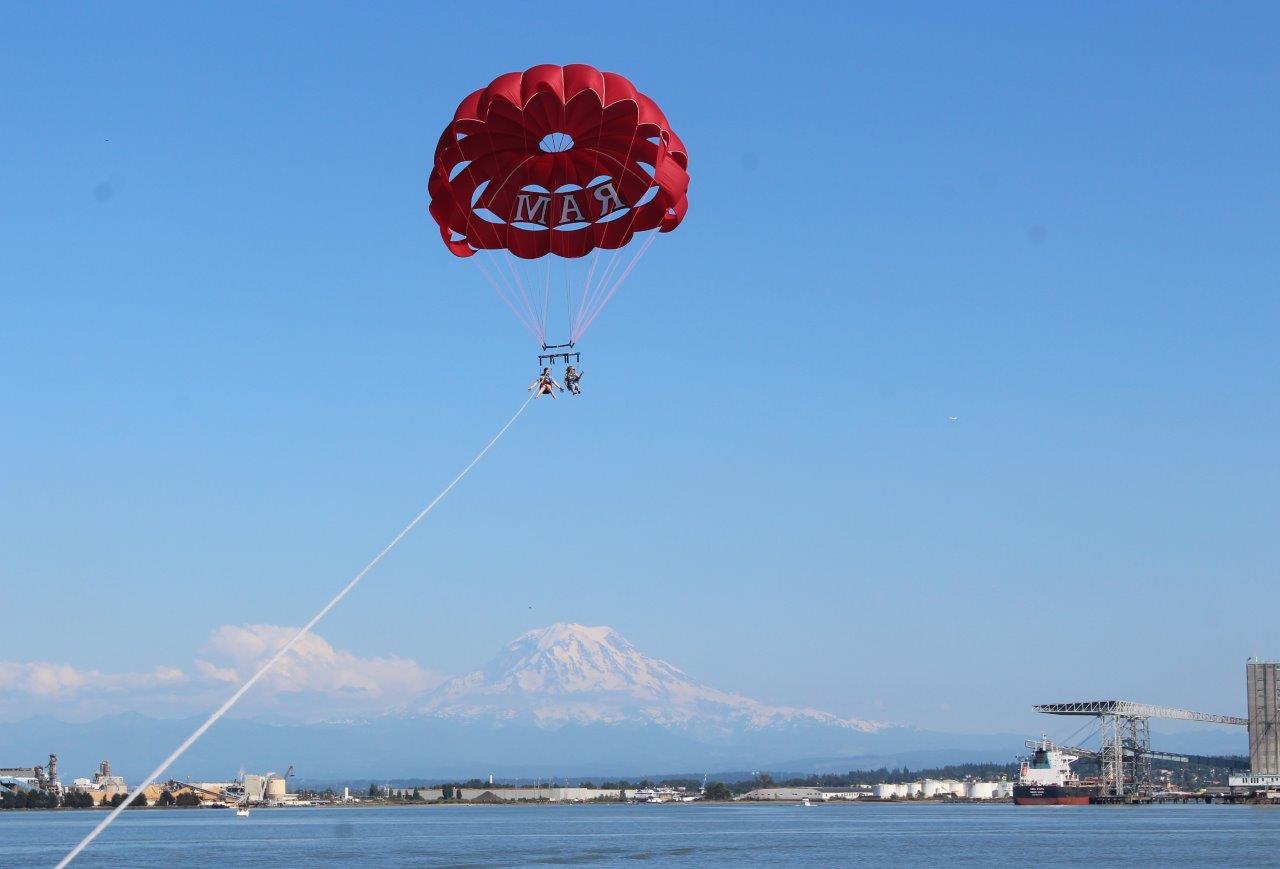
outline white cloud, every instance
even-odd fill
[[[224,698],[230,686],[239,685],[296,632],[294,627],[259,625],[225,625],[213,631],[189,671],[161,665],[149,671],[109,673],[63,663],[0,661],[0,716],[11,719],[42,713],[81,719],[131,710],[160,717],[197,714]],[[277,716],[304,720],[373,715],[397,709],[444,680],[442,675],[423,668],[412,660],[393,656],[364,658],[334,647],[320,636],[311,634],[300,640],[244,699],[240,711],[251,714],[268,711]]]
[[[94,695],[143,690],[155,687],[180,685],[188,680],[180,669],[169,667],[158,667],[149,672],[105,674],[96,670],[76,668],[70,665],[45,662],[0,662],[0,690],[21,692],[41,697],[70,697],[80,695]]]
[[[410,659],[391,657],[360,658],[347,651],[336,649],[319,635],[309,634],[300,639],[263,679],[272,691],[279,693],[314,693],[364,699],[380,706],[396,705],[440,683],[443,677],[422,668]],[[195,664],[201,673],[214,680],[238,683],[246,678],[291,638],[298,628],[257,624],[244,626],[227,625],[215,630],[202,651],[208,656],[222,659],[226,666],[199,659]]]
[[[195,670],[207,680],[231,684],[236,684],[239,678],[236,670],[231,667],[219,667],[207,661],[196,659],[194,663]]]

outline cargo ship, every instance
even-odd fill
[[[1013,788],[1014,805],[1087,805],[1091,803],[1096,790],[1094,786],[1083,784],[1071,769],[1071,765],[1078,757],[1053,744],[1047,737],[1042,736],[1040,740],[1028,740],[1025,744],[1032,752],[1022,761],[1018,783]]]

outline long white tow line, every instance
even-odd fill
[[[305,635],[322,619],[398,544],[445,498],[480,461],[523,413],[534,399],[534,392],[483,448],[439,494],[429,503],[286,643],[246,681],[183,742],[166,758],[116,807],[81,840],[57,865],[56,869],[66,867],[95,839],[102,833],[141,792],[158,778],[208,730]]]

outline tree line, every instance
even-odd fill
[[[0,809],[12,810],[25,809],[90,808],[99,806],[103,808],[114,808],[122,804],[127,798],[125,794],[116,794],[98,805],[90,793],[81,791],[66,791],[60,796],[44,790],[6,790],[0,791]],[[166,789],[160,793],[155,802],[157,807],[199,807],[202,800],[192,791],[182,791],[176,795]],[[145,807],[150,804],[144,794],[140,794],[130,803],[129,808]]]

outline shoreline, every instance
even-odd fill
[[[395,801],[301,805],[251,806],[252,811],[290,811],[306,809],[326,810],[419,809],[527,808],[556,808],[571,809],[595,806],[640,809],[662,806],[753,807],[781,806],[806,808],[872,806],[979,806],[990,807],[1013,806],[1013,800],[869,800],[833,800],[804,806],[800,800],[760,800],[696,801],[688,803],[669,802],[660,804],[608,802],[533,801],[471,802],[403,802]],[[24,813],[91,813],[110,811],[110,807],[41,808],[4,809],[0,815]],[[127,811],[219,812],[232,810],[233,806],[146,806],[133,808]],[[1258,803],[1239,801],[1206,801],[1202,799],[1164,802],[1157,805],[1277,806],[1275,803]],[[1123,805],[1092,804],[1073,808],[1128,808]],[[1023,806],[1031,811],[1040,808],[1064,808],[1055,806],[1051,807]]]

